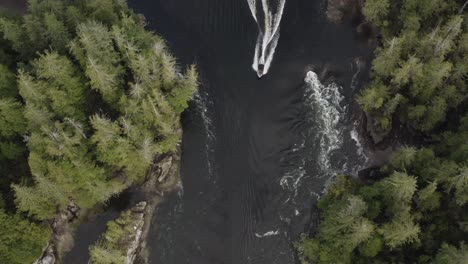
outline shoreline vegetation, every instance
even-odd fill
[[[148,252],[146,246],[146,240],[155,210],[160,203],[164,201],[164,197],[170,193],[179,190],[180,186],[180,149],[177,152],[168,154],[158,158],[155,162],[155,166],[149,170],[147,179],[138,191],[144,198],[129,209],[123,212],[119,218],[108,223],[106,232],[102,234],[100,240],[90,247],[90,263],[101,264],[106,264],[123,263],[127,264],[136,263],[147,263]]]
[[[467,83],[468,59],[468,19],[466,11],[468,1],[444,0],[425,1],[411,0],[397,0],[337,1],[329,0],[328,15],[332,22],[340,22],[347,13],[343,8],[363,2],[361,11],[370,27],[375,27],[379,33],[377,39],[379,43],[372,65],[370,80],[356,100],[363,112],[362,136],[370,149],[385,149],[398,147],[384,164],[363,171],[360,178],[341,175],[337,176],[316,205],[321,214],[319,226],[305,233],[301,240],[296,243],[296,248],[302,263],[416,263],[461,264],[468,262],[468,248],[466,244],[468,235],[468,87]],[[351,12],[356,16],[356,8]]]
[[[144,240],[153,211],[165,193],[177,189],[181,135],[180,115],[186,108],[198,86],[197,74],[195,65],[181,71],[162,38],[146,30],[144,18],[129,9],[124,0],[29,0],[26,13],[20,16],[0,9],[0,225],[5,231],[0,234],[0,263],[31,263],[44,264],[60,263],[64,253],[72,243],[72,230],[85,214],[102,205],[112,197],[131,187],[140,186],[147,199],[139,204],[142,213],[139,239],[135,238],[135,255],[143,256]],[[105,235],[92,251],[101,253],[115,248]],[[116,223],[108,223],[108,234],[116,233]],[[127,211],[120,217],[122,223],[130,218]],[[91,263],[109,263],[99,259]]]
[[[176,191],[180,185],[180,142],[182,134],[179,118],[199,85],[194,65],[181,72],[162,38],[146,30],[143,16],[131,12],[124,0],[28,0],[27,11],[20,15],[0,8],[0,228],[0,263],[19,264],[27,263],[44,264],[61,263],[63,255],[73,244],[72,230],[83,218],[126,189],[135,186],[144,197],[107,225],[107,230],[90,250],[92,264],[147,262],[146,238],[154,211],[168,193]],[[383,164],[365,170],[360,177],[338,175],[317,204],[321,217],[319,225],[306,233],[295,245],[302,263],[411,263],[468,264],[468,126],[467,79],[468,63],[467,0],[328,0],[327,16],[334,23],[352,20],[360,37],[373,36],[369,41],[378,44],[372,64],[371,79],[356,100],[362,111],[362,136],[370,149],[396,149]]]

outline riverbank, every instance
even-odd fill
[[[153,219],[154,213],[156,209],[165,199],[169,194],[179,190],[182,186],[180,176],[180,170],[181,152],[180,145],[177,152],[170,154],[161,159],[150,174],[149,178],[141,188],[141,192],[145,197],[143,203],[147,203],[143,214],[143,224],[139,232],[141,231],[141,235],[139,239],[135,240],[135,244],[129,248],[136,248],[126,255],[133,261],[127,263],[148,263],[147,239]]]
[[[118,225],[117,229],[121,229],[122,236],[119,240],[125,243],[119,243],[119,247],[118,251],[125,252],[125,264],[136,263],[147,263],[147,257],[146,240],[153,218],[154,212],[158,206],[168,194],[178,190],[181,186],[180,181],[180,149],[175,152],[159,156],[155,159],[154,164],[148,172],[145,182],[133,192],[137,196],[136,201],[126,210],[121,215],[129,214],[124,224]],[[80,209],[71,202],[67,210],[57,215],[51,223],[52,235],[50,240],[42,255],[34,264],[48,264],[63,263],[63,255],[73,247],[73,226],[79,225]],[[92,209],[85,214],[92,215],[103,210],[96,208],[94,213]],[[105,243],[106,232],[101,235],[101,239],[97,244]],[[131,230],[131,232],[124,232],[124,230]],[[115,221],[120,221],[121,216]]]

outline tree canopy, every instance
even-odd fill
[[[380,0],[367,0],[363,9],[363,13],[369,21],[378,26],[382,36],[382,45],[375,51],[375,58],[372,64],[372,80],[359,97],[358,101],[362,108],[372,116],[375,130],[386,135],[391,129],[393,123],[397,120],[411,128],[427,133],[445,120],[448,112],[462,105],[467,96],[467,63],[468,33],[465,29],[468,25],[460,1],[450,0],[419,1],[415,0],[396,1]]]
[[[129,9],[124,0],[29,0],[27,13],[23,16],[0,13],[0,54],[4,54],[0,60],[0,186],[2,190],[1,206],[14,203],[11,198],[14,194],[17,210],[9,207],[9,213],[3,213],[6,223],[12,219],[22,219],[23,223],[29,223],[18,212],[25,212],[31,219],[42,220],[51,219],[72,201],[82,208],[90,208],[109,199],[131,185],[142,182],[157,155],[175,151],[181,139],[180,115],[188,106],[188,102],[198,87],[196,67],[192,65],[182,71],[162,38],[145,29],[144,19]],[[26,263],[19,260],[22,247],[18,247],[18,253],[12,257],[11,263]],[[31,254],[36,255],[43,244],[31,245]],[[10,256],[0,244],[0,260]],[[1,234],[0,241],[8,236]]]
[[[372,65],[371,80],[357,99],[362,109],[367,113],[374,130],[386,136],[396,123],[425,134],[429,138],[422,147],[405,146],[396,151],[388,163],[379,168],[379,178],[368,177],[365,182],[352,177],[337,176],[317,205],[321,213],[321,221],[317,231],[305,236],[296,244],[302,263],[414,263],[457,264],[468,263],[468,251],[466,247],[468,210],[468,161],[467,56],[468,34],[464,1],[447,0],[420,1],[416,0],[366,0],[363,12],[367,19],[379,28],[382,35],[382,44],[377,48]]]

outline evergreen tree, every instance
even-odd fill
[[[158,154],[174,151],[181,138],[179,114],[185,109],[197,87],[196,67],[189,67],[185,75],[180,73],[174,59],[161,38],[145,30],[140,18],[128,9],[124,1],[118,0],[99,1],[95,0],[63,1],[53,0],[30,0],[27,13],[22,19],[0,18],[0,32],[4,38],[19,55],[17,61],[21,61],[17,83],[24,105],[11,99],[2,100],[1,108],[2,136],[26,134],[29,157],[28,163],[34,180],[22,185],[14,185],[18,208],[39,219],[49,219],[59,210],[64,209],[71,200],[83,208],[91,208],[97,203],[101,203],[135,182],[141,182]],[[1,70],[7,73],[1,78],[2,91],[17,96],[16,88],[9,88],[14,82],[13,74],[3,65]],[[2,151],[11,155],[20,152],[2,143]],[[24,113],[25,120],[21,122]]]
[[[466,77],[467,73],[466,60],[466,23],[460,13],[461,7],[455,0],[447,1],[435,0],[428,3],[417,1],[396,1],[368,0],[365,4],[363,11],[368,20],[378,26],[383,35],[382,46],[376,49],[376,57],[372,64],[372,81],[362,92],[358,100],[364,111],[368,112],[375,123],[374,130],[385,136],[391,129],[391,123],[397,118],[401,122],[426,133],[443,121],[448,110],[459,107],[466,98]]]
[[[443,244],[439,251],[437,255],[434,263],[437,264],[460,264],[467,263],[468,261],[468,249],[465,245],[464,243],[461,243],[459,249],[453,246],[447,244]]]
[[[49,238],[48,229],[36,224],[32,223],[18,215],[9,215],[0,209],[0,227],[2,231],[0,234],[0,263],[17,264],[32,263],[42,252],[43,247],[45,247]]]
[[[27,13],[23,16],[9,15],[0,10],[0,225],[6,233],[0,234],[0,263],[31,263],[37,258],[48,239],[48,230],[34,223],[32,219],[41,220],[51,219],[72,202],[83,208],[91,208],[117,194],[129,186],[144,180],[157,155],[175,151],[181,139],[180,114],[188,107],[188,103],[198,86],[195,66],[189,66],[184,74],[180,71],[175,59],[161,38],[146,30],[142,17],[135,14],[127,7],[124,0],[29,0]],[[118,255],[114,249],[104,247],[94,250],[93,256],[110,263],[123,263],[123,253]],[[18,210],[28,214],[28,220],[14,212],[13,197]],[[4,205],[9,213],[2,212]]]

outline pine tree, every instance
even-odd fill
[[[451,245],[444,243],[439,250],[435,260],[434,263],[437,264],[460,264],[467,263],[468,261],[468,249],[464,243],[461,243],[459,249]]]
[[[6,65],[0,64],[0,98],[7,97],[11,98],[15,98],[18,94],[18,92],[16,86],[16,78],[13,72],[12,72],[8,69]]]
[[[118,54],[115,50],[112,36],[110,31],[102,24],[98,22],[91,21],[84,24],[80,24],[77,29],[78,38],[72,42],[71,47],[72,52],[81,64],[87,76],[90,80],[91,87],[101,92],[105,101],[109,104],[114,106],[123,94],[121,87],[122,84],[123,70],[120,64],[120,59]]]
[[[403,172],[394,172],[394,173],[380,182],[380,188],[385,191],[386,198],[392,203],[396,205],[407,204],[410,202],[416,190],[417,186],[417,182],[415,177],[410,176]]]
[[[391,222],[383,225],[379,230],[384,239],[385,243],[392,249],[413,242],[418,241],[418,236],[420,232],[420,228],[419,225],[415,224],[412,218],[409,214],[405,213],[394,218]]]
[[[18,215],[9,215],[0,209],[0,227],[2,231],[0,234],[0,263],[17,264],[32,263],[42,251],[43,247],[45,247],[49,238],[49,230],[42,226],[32,223]]]
[[[391,158],[390,163],[394,168],[402,170],[406,169],[415,160],[417,151],[414,147],[404,146],[394,153]]]
[[[24,151],[24,146],[17,141],[26,130],[26,121],[24,118],[22,111],[22,106],[19,102],[14,99],[10,98],[0,98],[0,159],[5,158],[9,160],[13,160],[19,157]]]
[[[381,25],[386,26],[388,22],[387,20],[386,22],[386,16],[388,15],[390,6],[389,0],[368,0],[367,2],[366,0],[366,4],[364,7],[363,12],[367,19],[377,25]]]
[[[455,200],[458,205],[461,206],[465,205],[468,201],[468,166],[464,165],[459,168],[459,171],[456,176],[453,177],[449,179],[450,187],[450,188],[455,190]]]
[[[433,183],[430,183],[424,188],[419,191],[418,192],[418,208],[423,211],[432,211],[438,209],[440,206],[440,202],[442,195],[438,192],[437,191],[437,183],[435,182],[431,182]]]

